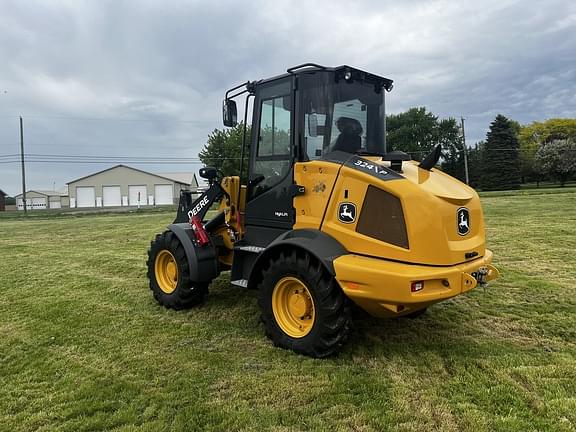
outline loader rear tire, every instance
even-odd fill
[[[262,280],[258,287],[258,301],[266,334],[276,345],[309,356],[319,358],[337,353],[345,343],[351,326],[351,310],[349,301],[334,278],[320,262],[305,252],[292,250],[283,252],[269,263],[269,267],[263,273]]]
[[[185,251],[180,241],[172,231],[168,231],[157,235],[151,244],[148,254],[147,265],[148,269],[147,273],[150,288],[156,301],[165,307],[177,310],[189,308],[202,302],[207,292],[207,285],[194,283],[190,279],[190,270]]]

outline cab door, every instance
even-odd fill
[[[294,147],[293,125],[294,121],[294,95],[291,76],[259,85],[255,95],[249,175],[248,192],[245,214],[245,222],[247,226],[258,226],[274,228],[285,230],[292,229],[295,219],[292,196]]]

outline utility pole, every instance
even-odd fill
[[[24,212],[27,213],[26,191],[25,172],[24,149],[23,126],[23,120],[21,115],[19,119],[20,121],[20,140],[21,160],[22,182],[23,200],[23,204]]]
[[[464,123],[465,118],[461,117],[461,127],[462,131],[463,147],[464,156],[465,174],[465,178],[466,184],[469,184],[469,173],[468,169],[467,150],[465,134]]]

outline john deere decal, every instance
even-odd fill
[[[457,210],[457,229],[459,234],[463,236],[469,233],[470,229],[470,220],[469,211],[466,207],[462,207]]]
[[[339,221],[343,223],[354,223],[356,216],[356,206],[352,203],[346,202],[344,203],[340,203],[339,207],[338,216]]]

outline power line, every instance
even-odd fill
[[[24,153],[27,162],[51,162],[64,163],[68,162],[75,163],[112,163],[110,162],[122,163],[197,163],[202,161],[199,157],[176,157],[154,156],[113,156],[79,155],[46,154],[28,153]],[[533,153],[529,150],[515,149],[506,148],[508,149],[491,149],[475,150],[481,152],[516,152],[520,154],[525,153]],[[0,163],[12,163],[19,162],[20,154],[6,154],[0,156]],[[223,157],[219,158],[209,158],[210,160],[221,161],[240,160],[240,157]],[[420,155],[430,153],[427,151],[412,151],[406,153],[414,155]],[[568,149],[564,152],[574,152],[575,150]]]
[[[72,158],[76,157],[95,158],[134,158],[134,156],[109,156],[87,155],[78,155],[64,154],[66,155],[60,154],[52,154],[30,153],[26,153],[27,156],[42,156],[51,157]],[[138,156],[138,158],[147,158],[168,159],[176,159],[176,157],[156,156]],[[194,159],[198,159],[198,157],[194,157]]]
[[[36,157],[34,158],[26,157],[26,163],[60,163],[64,164],[68,163],[73,164],[102,164],[104,163],[109,164],[113,163],[118,164],[134,163],[135,164],[202,164],[203,162],[197,158],[174,158],[170,159],[140,158],[126,158],[122,159],[118,158],[94,159],[88,158],[60,159]],[[240,158],[235,157],[233,158],[210,158],[211,161],[233,161],[240,160]],[[17,158],[5,160],[0,160],[0,164],[8,164],[20,162]]]
[[[151,123],[158,122],[173,123],[206,124],[215,124],[215,121],[205,120],[173,119],[163,118],[120,118],[98,117],[84,117],[62,116],[40,115],[26,115],[26,119],[47,119],[62,120],[85,121],[123,122],[140,122]],[[18,119],[20,116],[2,115],[0,118],[9,119]]]
[[[104,157],[82,156],[72,156],[68,157],[44,155],[26,155],[24,156],[29,160],[49,160],[62,161],[87,160],[96,162],[100,161],[104,162],[111,161],[117,161],[128,160],[132,161],[136,160],[151,161],[151,162],[158,161],[168,161],[166,162],[175,161],[200,161],[201,159],[197,157],[192,157],[188,158],[184,157],[164,157],[128,156],[124,157],[118,156]],[[223,157],[217,158],[211,157],[210,160],[240,160],[240,157]],[[0,158],[6,160],[16,160],[18,156],[9,156],[11,157]]]
[[[195,164],[204,164],[200,161],[133,161],[93,161],[61,160],[30,160],[26,159],[26,163],[47,163],[70,164],[101,164],[105,163],[118,164],[125,164],[129,163],[134,164],[155,164],[172,165]],[[15,161],[0,161],[0,164],[11,164],[20,163],[20,161],[13,160]],[[222,160],[240,160],[238,159],[219,159]]]
[[[32,158],[36,157],[45,158],[58,158],[63,160],[70,159],[119,160],[123,159],[138,160],[200,160],[200,157],[181,157],[151,156],[108,156],[86,155],[43,154],[39,153],[25,153],[24,156]],[[503,148],[500,149],[487,149],[477,150],[482,152],[491,151],[518,151],[519,153],[532,152],[529,150]],[[239,160],[242,158],[236,157],[224,157],[220,158],[209,158],[215,160]],[[0,156],[0,158],[10,158],[19,157],[21,154],[5,154]],[[405,153],[413,154],[430,153],[426,151],[421,151],[410,151]],[[574,150],[566,150],[570,152]]]
[[[155,158],[151,157],[145,158],[137,158],[131,157],[121,158],[117,157],[93,158],[67,158],[33,157],[26,156],[26,163],[62,164],[145,164],[168,165],[203,164],[201,160],[197,158]],[[17,158],[14,157],[10,158],[0,159],[0,164],[16,164],[22,162]],[[210,158],[211,161],[238,161],[242,159],[234,156],[229,158]],[[429,152],[418,151],[416,152],[406,152],[412,155],[423,155]],[[566,150],[565,153],[571,153],[576,152],[576,150]],[[489,151],[503,151],[494,149]]]

